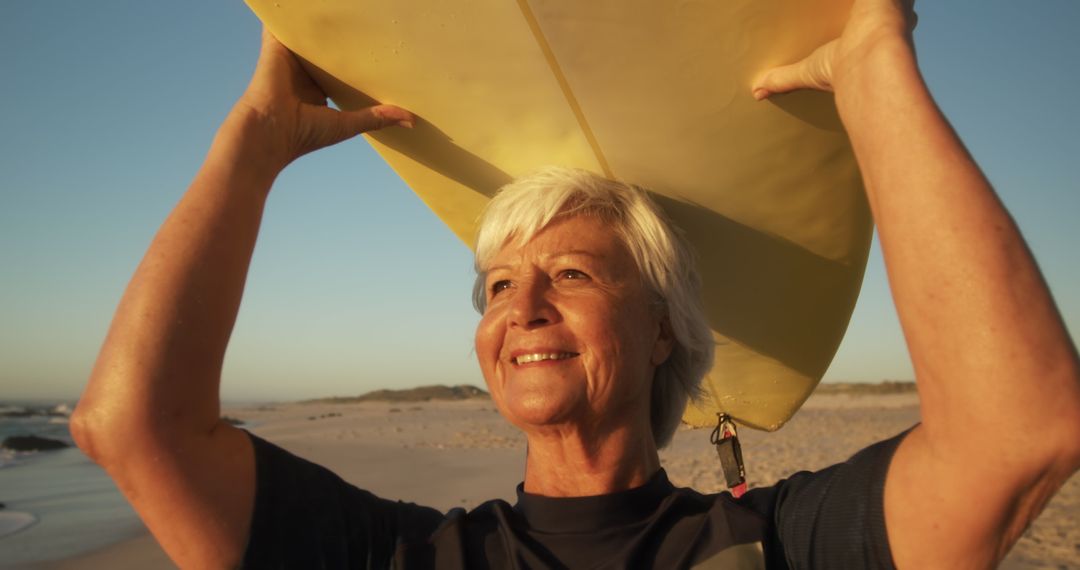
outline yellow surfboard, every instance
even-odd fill
[[[378,102],[398,104],[421,118],[415,130],[391,129],[369,135],[369,142],[428,206],[471,248],[478,214],[491,195],[510,179],[547,164],[583,168],[654,189],[662,206],[695,244],[705,282],[707,311],[718,343],[716,365],[706,380],[707,397],[687,409],[685,419],[695,425],[716,425],[716,412],[726,411],[742,424],[772,431],[783,425],[808,397],[828,367],[845,330],[859,290],[870,243],[871,221],[852,151],[828,94],[805,92],[754,102],[749,87],[756,72],[796,60],[841,32],[851,0],[728,0],[723,2],[619,0],[430,0],[423,2],[352,0],[247,0],[275,37],[304,59],[318,82],[340,107],[350,109]]]

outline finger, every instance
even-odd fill
[[[274,57],[274,54],[283,53],[288,53],[287,48],[264,26],[262,30],[260,52],[260,59],[264,57]]]
[[[415,127],[415,115],[399,107],[392,105],[378,105],[356,111],[342,112],[350,130],[356,134],[376,130],[393,125],[411,128]]]
[[[771,69],[762,75],[753,83],[752,94],[758,101],[778,93],[785,93],[800,89],[812,89],[826,91],[832,91],[831,80],[831,62],[836,45],[835,41],[820,47],[805,59],[796,63]]]
[[[273,89],[288,82],[287,78],[295,74],[300,67],[292,53],[264,26],[262,32],[262,38],[259,56],[253,78],[253,83],[258,83],[262,88]]]
[[[814,62],[804,61],[798,63],[779,67],[772,69],[759,78],[752,88],[752,93],[755,99],[762,100],[774,94],[782,94],[801,89],[831,90],[827,81],[820,77],[819,73],[815,73],[810,69],[815,66]]]
[[[354,137],[362,133],[373,131],[389,126],[396,125],[412,128],[416,118],[410,113],[397,107],[388,105],[381,105],[354,111],[339,111],[323,106],[308,106],[308,114],[310,127],[299,146],[304,149],[303,153],[335,144]]]
[[[774,94],[785,93],[800,87],[802,83],[797,80],[801,75],[799,68],[802,62],[779,67],[768,71],[759,78],[752,87],[752,93],[755,99],[760,101]]]
[[[261,32],[261,37],[262,45],[263,49],[271,49],[274,44],[279,43],[275,36],[270,32],[268,28],[264,25]]]

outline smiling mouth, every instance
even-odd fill
[[[579,355],[577,353],[567,352],[554,352],[550,353],[541,353],[523,354],[510,359],[514,364],[519,365],[543,361],[554,360],[565,360]]]

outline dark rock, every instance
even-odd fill
[[[27,436],[12,436],[5,438],[0,447],[15,451],[43,451],[61,449],[70,447],[70,445],[62,441],[32,435]]]
[[[33,417],[41,414],[37,410],[25,409],[21,409],[17,410],[12,410],[0,412],[0,417],[17,418],[24,418]]]

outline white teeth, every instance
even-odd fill
[[[573,353],[536,353],[532,354],[520,355],[513,360],[517,364],[522,364],[546,360],[560,360],[569,358],[575,355]]]

